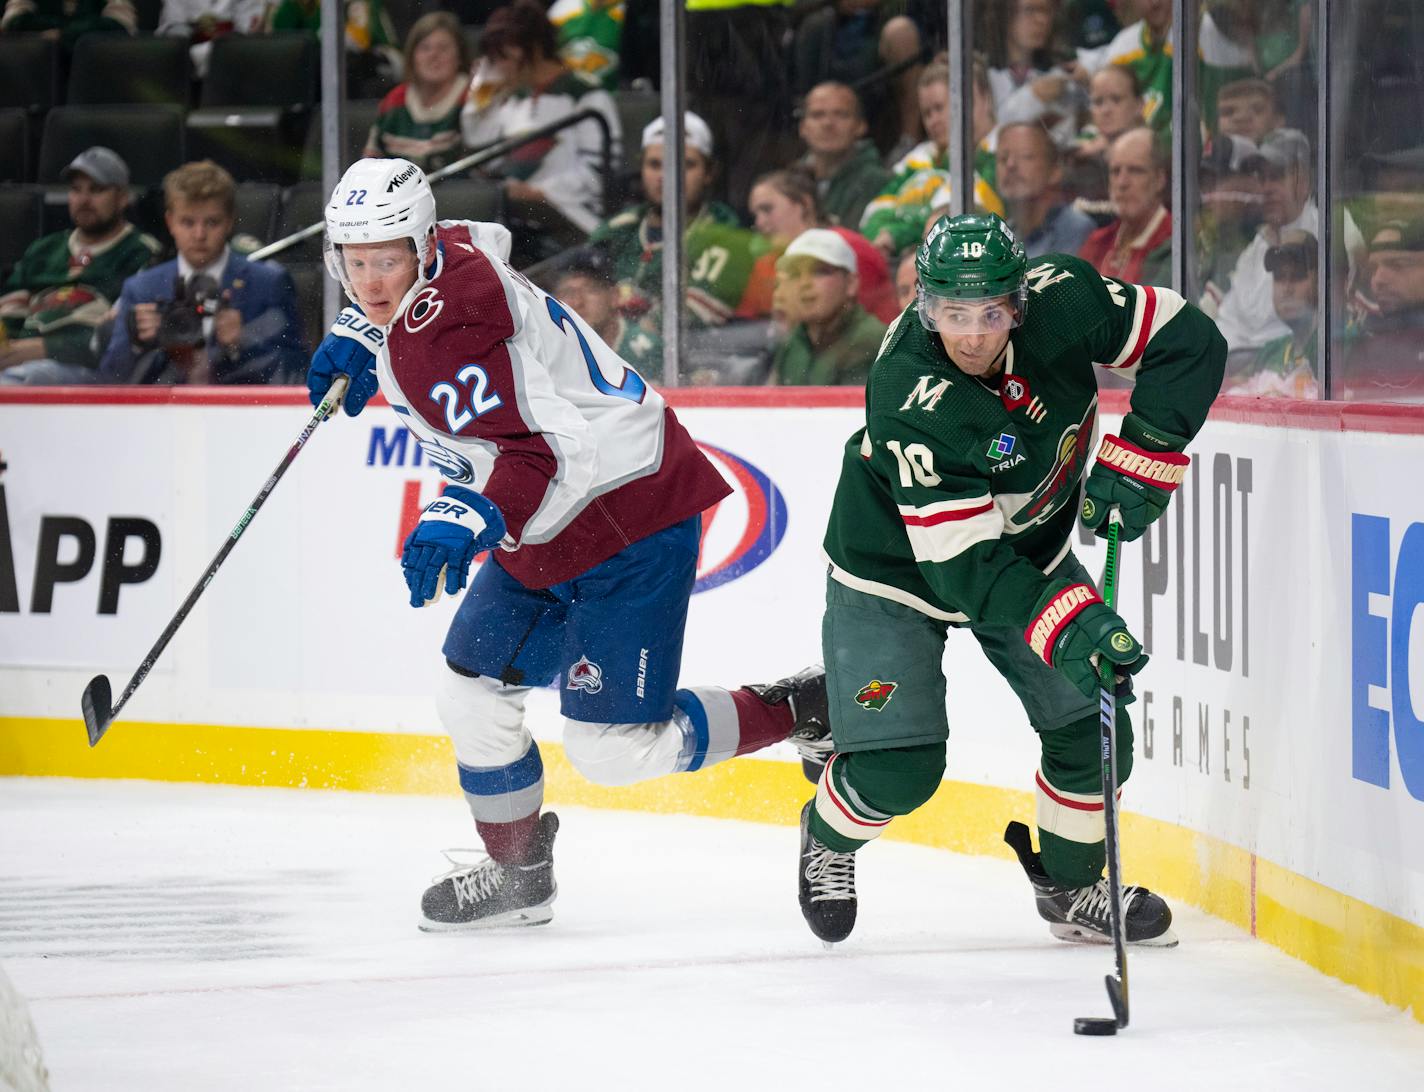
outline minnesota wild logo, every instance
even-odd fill
[[[857,704],[871,711],[881,711],[891,698],[898,687],[898,683],[874,679],[856,693],[854,699]]]

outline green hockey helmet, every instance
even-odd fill
[[[942,217],[932,229],[916,253],[918,313],[927,330],[951,333],[995,333],[1021,324],[1027,305],[1026,252],[1007,224],[995,214],[968,214],[955,217]]]

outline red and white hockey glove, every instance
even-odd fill
[[[1109,513],[1115,505],[1121,514],[1120,540],[1132,541],[1142,536],[1150,525],[1166,511],[1173,493],[1184,478],[1190,459],[1181,452],[1187,441],[1149,426],[1133,413],[1124,418],[1122,436],[1104,435],[1094,464],[1087,478],[1081,516],[1083,523],[1100,537],[1105,537]]]
[[[1037,602],[1024,636],[1032,651],[1046,664],[1062,671],[1076,687],[1088,697],[1096,697],[1100,684],[1096,658],[1101,657],[1113,663],[1116,678],[1121,681],[1141,670],[1149,659],[1120,616],[1105,604],[1089,584],[1077,584],[1065,588],[1056,586],[1044,593]],[[1131,691],[1124,687],[1118,697],[1128,697]]]

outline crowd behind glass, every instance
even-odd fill
[[[913,250],[951,200],[946,5],[915,0],[823,0],[726,5],[725,0],[687,0],[686,232],[688,349],[678,374],[690,384],[862,384],[887,326],[914,297]],[[1317,202],[1320,13],[1318,0],[1197,0],[1199,139],[1178,142],[1198,199],[1184,218],[1193,256],[1184,293],[1216,319],[1231,348],[1227,392],[1312,399],[1326,395],[1317,347],[1321,231],[1327,228],[1332,257],[1331,396],[1402,402],[1424,397],[1424,152],[1418,121],[1424,96],[1424,11],[1406,0],[1335,4],[1331,209]],[[500,214],[515,234],[514,263],[580,313],[599,335],[655,381],[661,374],[662,121],[657,116],[657,0],[520,0],[504,5],[456,0],[440,5],[373,0],[345,5],[348,92],[372,108],[363,154],[403,156],[433,171],[480,147],[592,108],[607,122],[615,170],[605,169],[604,126],[585,118],[473,171],[500,196]],[[81,151],[63,171],[69,222],[37,239],[3,274],[0,383],[257,383],[298,381],[320,328],[294,299],[321,286],[244,256],[272,239],[237,231],[236,197],[249,180],[207,161],[170,173],[145,219],[123,158],[98,145]],[[1034,257],[1058,251],[1081,256],[1105,274],[1160,287],[1173,286],[1172,0],[980,0],[974,7],[971,109],[975,208],[1002,214]],[[309,0],[165,0],[149,33],[188,39],[194,78],[202,81],[215,38],[317,30],[320,5]],[[56,40],[63,65],[81,36],[144,34],[130,0],[6,0],[0,36],[41,35]]]

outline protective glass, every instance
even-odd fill
[[[1008,295],[970,300],[940,296],[926,291],[922,284],[917,286],[917,309],[921,323],[927,330],[953,336],[968,335],[990,335],[1006,333],[1022,323],[1022,308],[1017,305],[1016,296]]]
[[[354,299],[353,281],[364,281],[411,275],[418,270],[420,260],[412,239],[399,239],[387,243],[367,244],[335,244],[328,235],[324,240],[324,258],[329,274],[342,284],[348,295]]]

